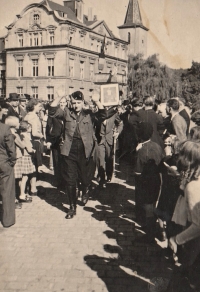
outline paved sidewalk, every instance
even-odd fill
[[[116,172],[117,176],[112,183],[108,184],[106,190],[95,190],[91,198],[85,207],[78,205],[76,218],[66,221],[65,215],[68,204],[66,196],[51,185],[52,175],[48,174],[44,175],[42,180],[38,182],[39,193],[37,197],[33,197],[33,203],[24,203],[21,210],[16,210],[16,223],[13,227],[6,229],[0,227],[0,291],[12,291],[56,292],[60,291],[69,292],[73,291],[88,292],[99,292],[103,291],[116,292],[147,292],[150,279],[157,277],[169,278],[173,264],[165,259],[160,241],[153,245],[134,243],[134,240],[139,233],[135,227],[134,218],[134,188],[132,178],[128,177],[128,165],[122,163]]]

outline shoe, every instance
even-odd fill
[[[20,197],[19,198],[19,202],[24,203],[32,203],[32,198],[30,196],[26,195],[25,196],[24,198]]]
[[[112,179],[113,178],[108,177],[107,180],[108,183],[110,183]]]
[[[88,190],[86,193],[82,195],[82,201],[83,205],[86,205],[89,199],[89,195]]]
[[[102,189],[106,189],[106,183],[104,182],[100,182],[99,185],[100,188]]]
[[[106,183],[103,183],[101,187],[104,189],[106,189]]]
[[[31,192],[30,195],[33,196],[37,196],[37,191],[33,192]]]
[[[38,172],[41,173],[51,173],[51,170],[46,167],[47,166],[43,165],[38,167]]]
[[[22,203],[18,202],[15,202],[15,209],[21,209],[22,207]]]
[[[70,208],[65,218],[68,219],[72,219],[76,214],[76,209],[72,208],[71,210]]]

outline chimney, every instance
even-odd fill
[[[66,0],[62,2],[64,3],[63,4],[65,7],[69,5],[68,4],[67,2],[69,1]]]
[[[93,21],[93,8],[91,7],[89,7],[88,12],[88,21]]]

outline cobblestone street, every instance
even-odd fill
[[[134,221],[134,193],[133,178],[129,173],[129,166],[126,161],[117,166],[116,175],[112,183],[108,184],[106,190],[95,189],[89,201],[85,207],[78,203],[77,214],[74,219],[70,220],[65,219],[68,202],[65,194],[56,190],[51,184],[52,174],[44,174],[38,182],[39,195],[33,198],[33,203],[24,203],[21,210],[16,210],[16,223],[13,227],[6,229],[0,226],[0,280],[0,291],[33,291],[37,292],[64,291],[99,292],[103,291],[116,292],[144,292],[149,291],[150,279],[157,277],[169,278],[172,267],[172,262],[166,260],[163,254],[163,244],[157,240],[155,244],[150,245],[133,242],[140,234]]]

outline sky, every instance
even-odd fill
[[[188,68],[191,66],[192,60],[200,62],[200,0],[138,0],[142,16],[143,24],[149,29],[148,36],[147,54],[150,55],[155,54],[159,54],[159,60],[172,68]],[[87,14],[89,7],[93,7],[93,14],[97,16],[98,20],[104,20],[116,36],[119,37],[117,26],[122,25],[124,22],[125,17],[129,0],[84,0],[84,13]],[[16,14],[20,14],[24,7],[34,2],[38,4],[42,0],[0,0],[1,9],[0,10],[0,29],[6,30],[3,28],[13,22]],[[56,2],[63,5],[63,0],[52,0]]]

